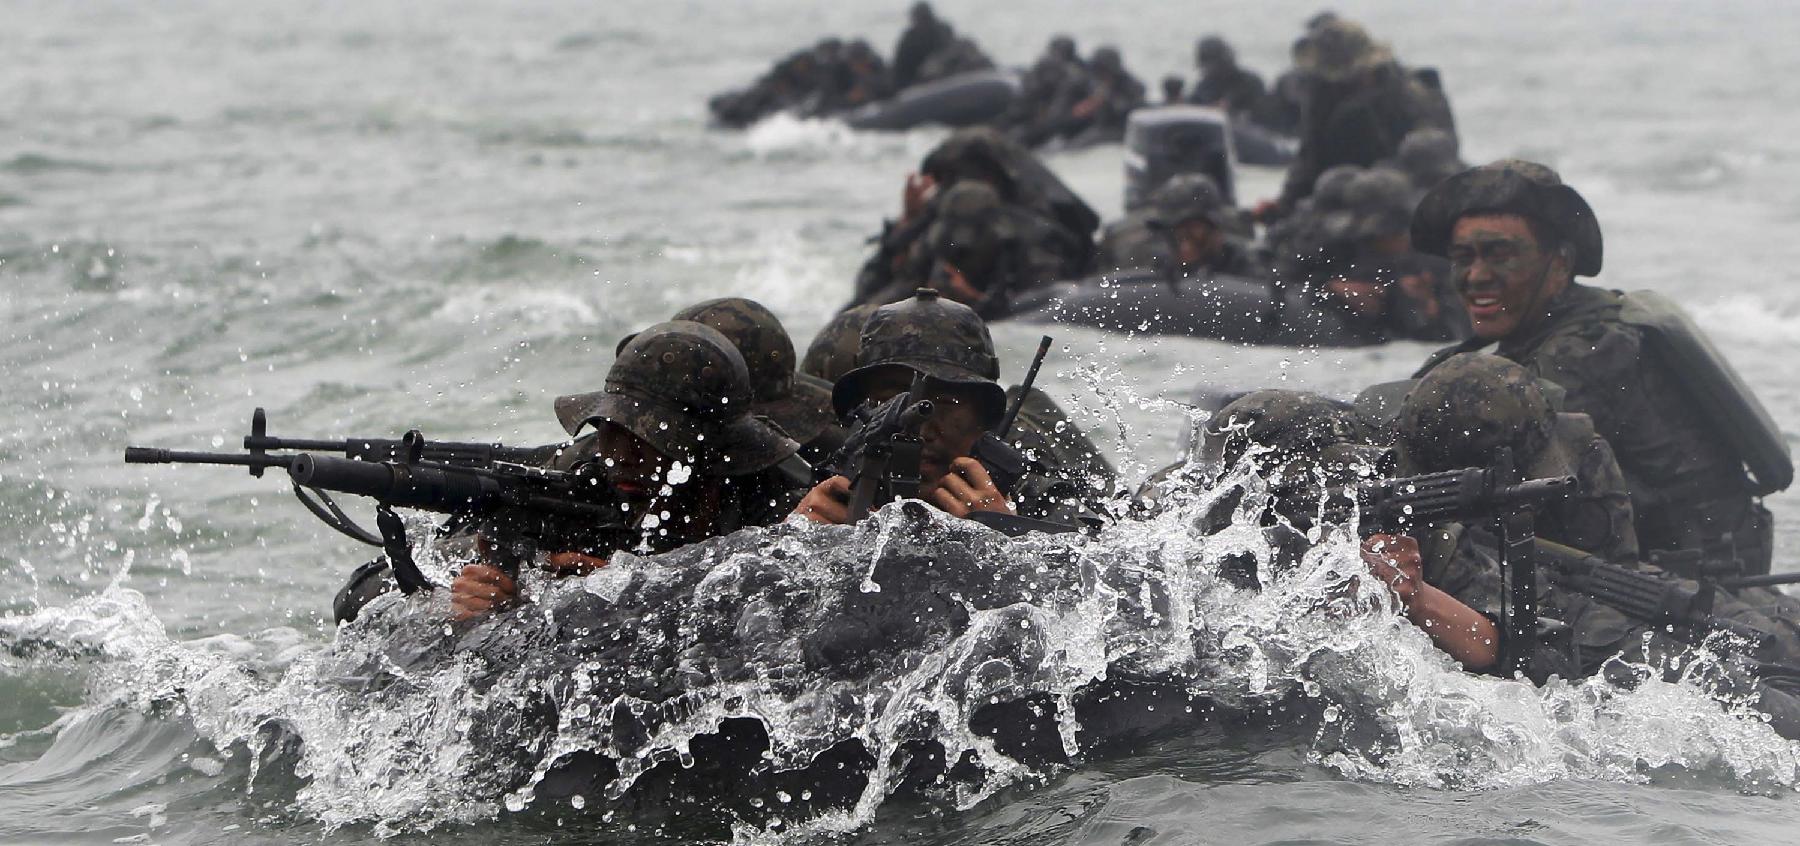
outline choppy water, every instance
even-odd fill
[[[253,716],[277,713],[325,738],[377,740],[381,715],[336,708],[316,669],[347,654],[325,623],[329,595],[365,552],[318,527],[273,481],[215,470],[123,467],[123,443],[232,446],[256,404],[269,407],[275,434],[399,433],[543,443],[559,437],[548,400],[598,383],[615,338],[699,298],[735,293],[765,301],[804,339],[844,297],[867,235],[897,207],[900,179],[940,135],[863,136],[828,125],[775,121],[739,135],[704,128],[704,95],[752,76],[783,50],[823,33],[868,33],[885,47],[897,31],[903,4],[813,7],[797,2],[377,6],[347,3],[11,3],[0,47],[0,304],[0,609],[8,613],[0,684],[0,840],[15,842],[354,842],[434,824],[436,835],[519,842],[632,838],[570,810],[422,799],[307,787],[358,784],[345,769],[300,779],[257,763]],[[1518,154],[1549,160],[1594,203],[1609,238],[1607,284],[1662,289],[1690,307],[1790,431],[1800,427],[1800,295],[1791,284],[1800,163],[1790,141],[1800,129],[1800,15],[1771,3],[1341,4],[1412,60],[1444,69],[1471,160]],[[1373,842],[1492,837],[1527,842],[1788,842],[1799,820],[1790,746],[1726,718],[1632,723],[1594,706],[1592,727],[1528,721],[1512,686],[1487,684],[1468,696],[1472,713],[1405,716],[1419,731],[1463,738],[1472,758],[1364,768],[1325,758],[1310,730],[1204,728],[1132,755],[1099,759],[944,817],[907,802],[883,806],[859,837],[867,842]],[[1409,371],[1425,347],[1317,352],[1246,350],[1190,340],[1131,340],[1065,330],[1050,384],[1137,474],[1173,454],[1183,418],[1165,403],[1201,385],[1289,384],[1340,393]],[[1225,31],[1251,65],[1272,71],[1311,4],[939,4],[939,9],[999,58],[1022,63],[1055,31],[1122,44],[1129,66],[1148,79],[1186,66],[1193,34]],[[1050,164],[1104,213],[1117,211],[1121,192],[1116,148],[1055,156]],[[397,771],[423,784],[456,784],[458,745],[446,744]],[[1800,496],[1776,496],[1778,570],[1800,557]],[[996,327],[1009,373],[1021,372],[1035,332]],[[1404,638],[1363,667],[1429,664],[1430,650]],[[1371,708],[1384,688],[1343,680],[1320,695]],[[1254,610],[1223,606],[1197,632],[1255,624]],[[1394,699],[1403,712],[1444,698],[1427,685]],[[1657,714],[1655,692],[1625,698],[1625,715]],[[1246,196],[1272,193],[1278,174],[1246,174]],[[1480,753],[1516,746],[1527,766],[1496,765]],[[1221,674],[1221,688],[1245,691],[1253,674]],[[1270,624],[1263,634],[1299,637],[1304,626]],[[1474,684],[1436,670],[1430,684]]]

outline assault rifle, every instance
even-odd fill
[[[916,497],[919,489],[922,445],[918,430],[935,410],[931,400],[912,400],[920,385],[916,378],[912,388],[878,405],[867,405],[854,414],[861,424],[849,435],[833,468],[850,481],[849,519],[858,523],[876,508],[895,499]]]
[[[480,525],[490,541],[500,544],[495,557],[504,569],[514,570],[541,545],[605,554],[630,543],[634,536],[605,481],[589,472],[553,470],[514,460],[551,454],[555,448],[521,449],[497,445],[429,442],[415,429],[396,442],[367,439],[332,441],[270,438],[266,433],[266,415],[260,407],[254,414],[251,434],[244,439],[245,453],[190,452],[146,447],[126,447],[126,463],[240,465],[259,478],[272,467],[287,472],[298,499],[326,525],[359,542],[384,548],[403,592],[430,587],[411,560],[402,524],[392,508],[408,508],[452,515],[455,523]],[[364,496],[376,499],[379,534],[361,527],[336,504],[330,493]],[[301,452],[270,454],[269,449],[291,450],[303,444],[346,453],[349,458]]]
[[[873,510],[898,498],[916,497],[920,483],[919,464],[922,449],[917,430],[934,411],[930,400],[913,400],[922,387],[923,377],[918,377],[909,390],[881,403],[868,403],[853,414],[854,425],[851,434],[829,464],[829,473],[845,476],[851,482],[850,522],[859,522]],[[1011,498],[1030,466],[1025,456],[1007,440],[1053,341],[1045,335],[1017,395],[993,430],[982,434],[973,447],[970,455],[982,464],[1001,493]],[[1008,535],[1016,535],[1031,531],[1062,532],[1075,530],[1074,525],[991,512],[976,512],[968,518]]]
[[[1715,587],[1706,581],[1697,582],[1675,578],[1661,572],[1636,569],[1612,563],[1578,549],[1540,539],[1536,543],[1541,560],[1550,566],[1556,582],[1566,589],[1584,594],[1636,620],[1663,629],[1687,643],[1698,643],[1715,633],[1726,633],[1742,640],[1752,649],[1766,646],[1773,636],[1754,627],[1712,615]]]
[[[1359,516],[1359,531],[1364,537],[1375,534],[1414,534],[1436,523],[1487,524],[1497,542],[1502,585],[1500,667],[1508,675],[1524,670],[1537,645],[1537,547],[1535,535],[1535,509],[1540,503],[1569,495],[1579,487],[1575,476],[1523,480],[1515,470],[1510,450],[1502,448],[1492,467],[1465,469],[1366,482],[1357,487],[1357,511],[1348,506],[1327,509],[1327,516],[1340,521]]]

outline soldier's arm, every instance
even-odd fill
[[[1499,632],[1492,619],[1423,578],[1423,564],[1417,541],[1405,535],[1375,535],[1365,541],[1362,556],[1372,575],[1390,589],[1400,601],[1409,619],[1427,634],[1437,646],[1471,671],[1484,672],[1494,667],[1498,660]]]

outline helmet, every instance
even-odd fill
[[[1279,389],[1265,389],[1249,393],[1225,405],[1209,421],[1202,436],[1199,460],[1222,469],[1236,463],[1253,445],[1273,450],[1277,465],[1302,457],[1314,455],[1327,447],[1342,444],[1368,444],[1373,440],[1371,429],[1348,404],[1308,392]]]
[[[680,310],[672,319],[678,321],[692,321],[715,328],[737,348],[747,365],[753,392],[752,412],[772,419],[786,434],[803,443],[809,442],[835,421],[830,411],[830,391],[816,382],[796,379],[794,346],[788,334],[774,314],[761,304],[745,298],[731,297],[704,301]]]
[[[1420,202],[1413,215],[1411,225],[1413,244],[1418,251],[1446,258],[1455,222],[1465,215],[1480,213],[1515,214],[1531,218],[1554,228],[1574,250],[1573,275],[1594,276],[1601,271],[1603,255],[1602,234],[1592,209],[1579,193],[1563,183],[1555,171],[1538,163],[1509,159],[1466,170],[1439,183]]]
[[[1227,228],[1230,224],[1227,205],[1215,181],[1208,175],[1196,172],[1176,174],[1151,193],[1147,203],[1149,210],[1146,220],[1153,227],[1172,228],[1187,220],[1202,219],[1220,228]]]
[[[705,475],[734,476],[758,472],[787,459],[800,445],[752,414],[752,390],[748,368],[736,347],[714,328],[689,321],[672,321],[652,326],[630,338],[608,371],[603,391],[557,398],[555,405],[559,420],[572,436],[594,421],[607,421],[623,427],[669,457],[688,462]]]
[[[1429,371],[1407,395],[1400,408],[1398,445],[1408,465],[1422,472],[1434,472],[1489,464],[1497,449],[1510,447],[1521,467],[1546,447],[1554,424],[1554,410],[1533,376],[1523,367],[1499,356],[1481,353],[1464,353],[1450,357]]]
[[[1016,231],[996,190],[984,182],[964,181],[956,184],[943,194],[936,203],[937,214],[928,234],[927,242],[936,256],[949,259],[959,267],[967,262],[956,260],[958,255],[974,252],[992,252],[1003,242],[1016,237]]]
[[[1315,182],[1313,192],[1311,196],[1314,209],[1321,212],[1339,209],[1346,207],[1349,185],[1365,170],[1357,165],[1345,164],[1331,167],[1322,172]]]
[[[1402,139],[1395,156],[1396,163],[1412,180],[1418,190],[1429,190],[1446,178],[1468,168],[1459,161],[1459,141],[1453,133],[1437,127],[1425,127],[1411,131]]]
[[[839,379],[833,389],[833,407],[841,418],[867,398],[867,381],[881,370],[901,367],[936,381],[979,388],[988,418],[998,421],[1006,406],[1005,390],[998,385],[999,369],[993,342],[985,322],[968,306],[941,298],[934,289],[919,289],[913,298],[876,309],[864,325],[857,362],[859,366]]]
[[[800,365],[801,374],[817,378],[829,386],[854,367],[860,350],[862,328],[879,304],[870,303],[846,309],[838,314],[819,331],[810,344]]]
[[[1048,44],[1046,52],[1051,56],[1063,61],[1074,61],[1078,59],[1077,47],[1073,38],[1067,35],[1060,34],[1053,37]]]
[[[1343,211],[1329,213],[1325,225],[1328,238],[1352,239],[1375,238],[1406,232],[1413,219],[1413,186],[1404,173],[1380,167],[1371,167],[1354,176],[1343,186]]]

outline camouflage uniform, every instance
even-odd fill
[[[935,380],[978,389],[987,422],[999,423],[1009,402],[1009,393],[997,383],[999,367],[991,336],[984,322],[966,306],[944,299],[929,289],[919,291],[913,299],[876,309],[864,325],[856,368],[839,379],[833,390],[834,408],[844,417],[870,397],[865,382],[881,370],[898,366]],[[1013,494],[1019,514],[1042,518],[1056,512],[1070,496],[1087,503],[1106,493],[1113,480],[1112,468],[1078,426],[1046,395],[1034,390],[1017,420],[1008,442],[1026,456],[1032,465]]]
[[[1049,141],[1057,134],[1066,115],[1080,97],[1087,77],[1087,68],[1077,54],[1073,40],[1064,35],[1052,39],[1045,52],[1023,76],[1019,93],[997,123],[1011,138],[1028,147],[1036,147]]]
[[[1614,451],[1632,495],[1639,540],[1645,551],[1734,548],[1750,572],[1767,572],[1772,531],[1767,512],[1751,498],[1742,462],[1710,428],[1703,412],[1681,389],[1676,376],[1646,343],[1644,330],[1621,320],[1623,294],[1572,283],[1548,305],[1547,315],[1499,341],[1496,353],[1522,365],[1533,375],[1563,388],[1565,410],[1587,414]],[[1420,250],[1444,256],[1455,220],[1471,209],[1519,214],[1557,227],[1573,251],[1575,276],[1597,275],[1603,256],[1600,229],[1585,201],[1546,167],[1510,160],[1471,170],[1442,184],[1422,201],[1413,221],[1413,239]],[[1423,375],[1456,353],[1480,348],[1484,342],[1474,339],[1433,355],[1418,372]]]
[[[796,373],[796,358],[793,342],[776,316],[760,303],[743,298],[731,297],[705,301],[680,310],[672,319],[697,322],[714,328],[734,344],[745,360],[753,387],[752,412],[772,420],[787,435],[802,444],[801,456],[815,464],[831,455],[843,441],[845,434],[831,410],[829,382]]]
[[[1452,357],[1426,375],[1408,394],[1400,407],[1397,440],[1403,473],[1428,473],[1488,465],[1500,448],[1510,448],[1524,478],[1576,475],[1580,483],[1578,494],[1537,509],[1537,535],[1614,562],[1635,562],[1639,555],[1631,501],[1622,475],[1606,441],[1597,436],[1587,415],[1556,413],[1535,379],[1522,367],[1497,356],[1469,353]]]

